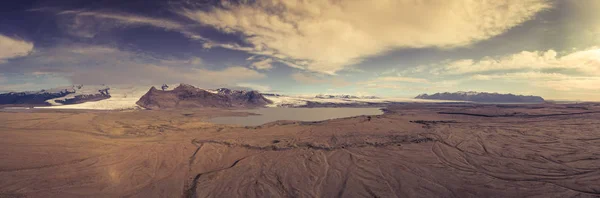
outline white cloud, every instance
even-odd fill
[[[133,15],[120,14],[108,13],[97,12],[85,11],[63,11],[58,13],[62,15],[65,14],[72,14],[78,16],[86,16],[100,18],[111,19],[119,21],[124,23],[135,24],[146,24],[158,27],[162,27],[166,29],[182,29],[183,25],[179,24],[179,23],[167,20],[164,20],[146,17]]]
[[[544,69],[561,69],[570,70],[584,74],[591,75],[600,75],[600,48],[595,47],[585,50],[572,52],[563,56],[558,56],[556,51],[552,50],[544,51],[524,51],[519,53],[496,58],[488,57],[483,58],[477,61],[471,59],[467,59],[450,62],[441,69],[448,74],[464,74],[469,73],[492,72],[512,70],[534,70],[536,71]]]
[[[76,36],[92,38],[99,32],[106,31],[115,28],[126,26],[138,26],[143,25],[161,28],[167,30],[179,32],[191,39],[202,40],[206,40],[205,38],[193,31],[189,30],[187,26],[182,23],[175,21],[164,19],[148,17],[130,14],[118,13],[87,11],[78,11],[69,10],[58,12],[58,16],[69,16],[63,22],[68,32]]]
[[[203,62],[203,61],[201,58],[197,57],[191,57],[193,58],[182,60],[178,59],[164,60],[160,60],[161,63],[167,65],[178,65],[197,66],[202,66]]]
[[[484,0],[480,1],[462,0],[442,0],[420,1],[407,0],[391,1],[327,0],[319,1],[283,0],[259,0],[254,3],[226,4],[221,8],[214,8],[210,10],[181,10],[180,14],[205,25],[213,26],[224,32],[239,32],[247,36],[244,40],[253,45],[253,48],[243,48],[233,45],[223,47],[247,51],[254,54],[267,55],[307,63],[294,65],[313,71],[332,74],[349,66],[361,62],[364,58],[381,54],[393,48],[449,47],[464,46],[496,36],[532,18],[538,12],[551,6],[546,0]]]
[[[432,74],[439,78],[459,78],[466,83],[459,84],[461,88],[473,88],[482,89],[482,85],[488,88],[492,86],[509,92],[516,90],[531,90],[531,93],[553,97],[559,97],[565,99],[578,99],[573,96],[582,97],[597,97],[589,91],[599,91],[600,77],[600,46],[577,51],[559,53],[553,50],[541,51],[528,51],[497,57],[485,57],[478,60],[467,59],[445,62],[403,70],[399,73],[405,76],[426,76],[429,81]],[[507,83],[522,87],[507,87]],[[436,86],[440,82],[435,82],[431,84]]]
[[[600,77],[594,76],[590,77],[580,76],[574,76],[558,73],[527,72],[515,72],[517,73],[493,74],[487,75],[477,74],[472,76],[471,79],[480,80],[495,80],[499,83],[510,81],[520,81],[528,83],[533,86],[538,87],[554,90],[561,91],[584,90],[600,90]]]
[[[5,36],[1,34],[0,35],[0,64],[7,62],[8,59],[26,56],[32,52],[34,47],[33,43],[26,41]]]
[[[267,59],[260,60],[252,63],[251,66],[253,68],[260,70],[269,70],[273,68],[272,64],[273,62],[274,61],[270,58],[265,58]]]
[[[429,89],[430,85],[429,84],[429,80],[421,78],[408,77],[400,76],[382,76],[377,78],[366,81],[356,83],[356,85],[366,89],[378,89],[395,90],[408,91],[420,91]],[[393,72],[383,72],[386,73],[397,73],[394,69]],[[428,86],[422,86],[426,84]]]

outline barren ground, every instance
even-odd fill
[[[236,114],[225,110],[207,109],[176,111],[101,111],[41,110],[0,112],[0,197],[596,197],[600,196],[600,106],[595,104],[561,105],[546,104],[542,105],[408,104],[391,106],[383,116],[364,116],[309,123],[283,121],[256,127],[235,127],[202,122],[208,117]]]

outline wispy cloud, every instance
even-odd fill
[[[493,74],[484,75],[482,74],[473,75],[471,78],[475,80],[496,81],[521,81],[537,87],[560,91],[583,90],[600,90],[600,86],[596,86],[600,83],[600,77],[596,76],[576,76],[559,73],[526,72],[517,72],[515,73]]]
[[[10,59],[25,56],[29,54],[33,51],[34,46],[33,43],[24,40],[13,38],[0,34],[0,64],[5,63]]]
[[[255,47],[242,49],[235,45],[222,47],[247,51],[251,53],[265,55],[293,60],[295,66],[318,72],[333,74],[350,66],[361,62],[364,58],[381,54],[395,48],[410,48],[435,47],[448,48],[467,45],[499,35],[531,18],[540,11],[550,7],[549,3],[545,0],[498,1],[494,0],[475,1],[461,0],[409,1],[319,1],[284,0],[259,0],[252,3],[232,4],[224,4],[222,8],[214,8],[210,10],[180,10],[180,14],[201,24],[212,26],[226,33],[238,32],[246,35],[245,41]]]
[[[260,70],[269,70],[273,68],[272,64],[273,62],[274,61],[270,58],[265,58],[267,59],[260,60],[252,63],[251,66],[253,68]]]
[[[352,84],[339,77],[335,76],[331,76],[323,74],[310,73],[304,72],[296,72],[291,75],[292,79],[293,79],[297,82],[305,84],[325,84],[332,85],[336,87],[339,87],[348,86]]]
[[[186,36],[191,39],[197,40],[208,41],[208,40],[190,29],[192,26],[172,20],[137,15],[124,13],[112,12],[85,11],[75,10],[65,10],[57,12],[57,16],[65,16],[67,17],[63,24],[67,29],[67,31],[73,35],[90,38],[95,36],[98,32],[107,31],[111,29],[133,26],[149,26],[163,29],[165,30],[178,32]],[[39,11],[47,11],[43,9]]]
[[[543,51],[525,51],[515,54],[499,57],[486,57],[479,60],[467,59],[453,61],[446,64],[441,69],[442,72],[448,74],[462,74],[488,72],[506,71],[511,70],[531,70],[560,69],[569,70],[583,74],[590,75],[600,75],[600,48],[596,47],[588,49],[572,52],[559,57],[557,52],[553,50]]]
[[[248,68],[239,66],[230,66],[215,70],[203,68],[201,60],[194,57],[187,59],[159,59],[137,52],[127,51],[108,46],[80,45],[59,46],[34,53],[21,63],[23,67],[13,68],[12,71],[22,73],[29,73],[42,72],[59,74],[73,83],[82,84],[151,84],[174,83],[187,83],[207,87],[213,87],[231,85],[240,82],[264,78],[264,74]]]

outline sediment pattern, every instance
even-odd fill
[[[587,104],[580,109],[565,105],[513,106],[410,105],[391,106],[382,116],[363,116],[319,122],[277,122],[257,127],[235,127],[205,123],[201,120],[213,115],[230,114],[219,110],[184,112],[173,111],[115,112],[38,112],[18,113],[0,112],[0,197],[266,197],[599,197],[600,192],[600,115],[598,106]]]

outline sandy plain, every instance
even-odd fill
[[[113,111],[45,110],[9,111],[0,112],[0,197],[600,197],[600,104],[488,105],[466,104],[398,104],[388,107],[384,116],[362,116],[317,122],[279,121],[256,127],[240,127],[207,123],[207,118],[241,113],[215,109],[205,109],[170,111]]]

